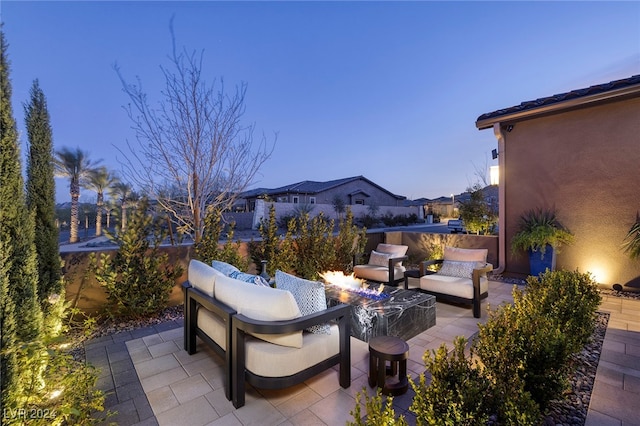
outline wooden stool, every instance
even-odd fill
[[[407,367],[407,361],[409,354],[409,345],[403,340],[397,337],[391,336],[378,336],[369,340],[369,372],[368,381],[370,387],[381,386],[383,395],[390,395],[394,396],[404,394],[408,390]],[[387,375],[392,376],[387,379]]]

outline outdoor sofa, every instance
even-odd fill
[[[191,260],[189,266],[188,281],[183,284],[185,299],[184,348],[190,355],[196,352],[196,335],[200,338],[224,359],[224,383],[226,396],[237,409],[245,404],[245,381],[258,388],[271,389],[286,388],[302,382],[335,365],[339,365],[339,383],[344,388],[350,387],[350,306],[342,304],[327,309],[323,284],[302,279],[277,271],[275,285],[283,288],[273,288],[234,278],[197,260]]]

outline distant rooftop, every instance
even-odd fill
[[[271,195],[288,193],[301,194],[316,194],[353,181],[361,180],[365,181],[374,186],[400,200],[406,199],[406,197],[394,194],[363,176],[360,175],[351,177],[328,181],[320,182],[307,180],[291,184],[277,188],[259,188],[246,191],[241,194],[241,198],[248,198],[263,195]]]
[[[515,121],[540,115],[548,114],[558,110],[578,108],[596,102],[602,102],[614,97],[629,96],[627,97],[640,96],[640,74],[631,77],[568,92],[524,102],[519,105],[480,115],[476,122],[476,128],[485,129],[490,127],[497,122]]]

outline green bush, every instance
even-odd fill
[[[492,405],[490,394],[490,383],[472,361],[465,356],[465,340],[462,336],[454,340],[454,349],[452,354],[448,355],[447,345],[443,345],[432,353],[426,352],[423,357],[426,368],[431,374],[431,382],[427,385],[424,373],[420,375],[418,383],[410,380],[411,385],[416,394],[410,409],[417,417],[416,424],[467,425],[486,424],[491,414]]]
[[[334,227],[334,221],[326,218],[322,212],[311,219],[308,214],[304,213],[299,216],[295,221],[295,229],[296,233],[295,244],[296,253],[294,267],[296,274],[303,278],[316,280],[319,274],[327,270],[335,263],[336,253],[332,235]]]
[[[240,255],[240,241],[233,242],[235,230],[235,223],[229,224],[225,243],[221,247],[220,242],[223,229],[222,218],[220,211],[209,208],[206,215],[205,214],[203,233],[200,241],[194,244],[194,250],[196,259],[208,264],[215,260],[219,260],[231,264],[244,271],[249,267],[249,260]]]
[[[478,338],[474,345],[474,350],[483,362],[490,377],[500,386],[505,386],[517,376],[523,381],[523,388],[543,411],[551,400],[559,397],[566,388],[571,356],[582,349],[593,332],[595,325],[595,313],[600,301],[596,285],[589,274],[564,271],[548,271],[539,278],[531,277],[525,290],[513,289],[514,303],[489,313],[490,317],[486,324],[479,326]]]
[[[296,219],[290,221],[284,238],[279,236],[274,205],[270,207],[269,219],[261,222],[259,231],[263,240],[250,242],[249,247],[251,258],[255,264],[259,265],[262,260],[267,260],[267,271],[272,277],[277,269],[309,279],[317,279],[319,273],[331,270],[351,271],[352,267],[352,260],[355,253],[363,251],[366,241],[366,230],[359,230],[353,223],[353,216],[351,211],[348,207],[346,217],[340,221],[338,235],[333,235],[334,221],[328,219],[321,213],[312,218],[303,213]]]
[[[33,413],[33,417],[28,419],[28,425],[85,425],[101,423],[94,414],[104,411],[104,392],[94,388],[99,374],[93,366],[74,360],[72,356],[55,347],[45,348],[35,343],[18,348],[18,367],[28,374],[23,375],[21,396],[16,399],[14,407],[5,407],[3,414],[3,424],[12,425],[26,425],[25,413]],[[107,412],[103,417],[108,417],[113,413]],[[22,415],[18,409],[23,409]]]
[[[334,238],[336,255],[334,264],[326,270],[333,270],[342,271],[350,274],[353,270],[353,258],[354,254],[364,252],[367,239],[366,233],[366,229],[359,229],[354,223],[354,218],[351,210],[348,206],[346,209],[346,217],[339,222],[339,231],[336,237]]]
[[[383,405],[383,400],[380,388],[378,388],[376,395],[370,398],[365,389],[357,393],[356,398],[356,406],[350,413],[354,419],[354,422],[346,422],[350,426],[408,426],[406,419],[402,415],[397,418],[393,407],[393,397],[387,397],[386,404]],[[366,416],[363,419],[361,405],[361,398],[364,393],[365,401]]]
[[[586,273],[563,271],[548,271],[539,277],[528,276],[525,297],[531,304],[537,315],[553,319],[570,340],[572,352],[579,352],[588,341],[595,328],[595,314],[601,302],[601,298],[597,284],[590,273]]]
[[[168,255],[159,253],[158,247],[164,238],[161,226],[147,212],[148,202],[145,198],[140,203],[130,219],[126,230],[119,239],[120,246],[116,254],[112,257],[105,253],[100,254],[99,261],[93,253],[90,257],[91,270],[95,273],[96,279],[105,289],[107,294],[108,313],[113,317],[134,318],[155,314],[167,306],[170,294],[175,282],[182,274],[182,267],[168,263]]]

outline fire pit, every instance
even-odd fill
[[[330,271],[320,274],[325,282],[325,291],[328,306],[334,306],[341,303],[352,305],[351,318],[351,335],[367,343],[371,337],[380,336],[395,336],[407,340],[435,324],[435,297],[424,293],[376,284],[376,288],[370,288],[364,280],[357,278],[352,275],[345,275],[341,272]]]

